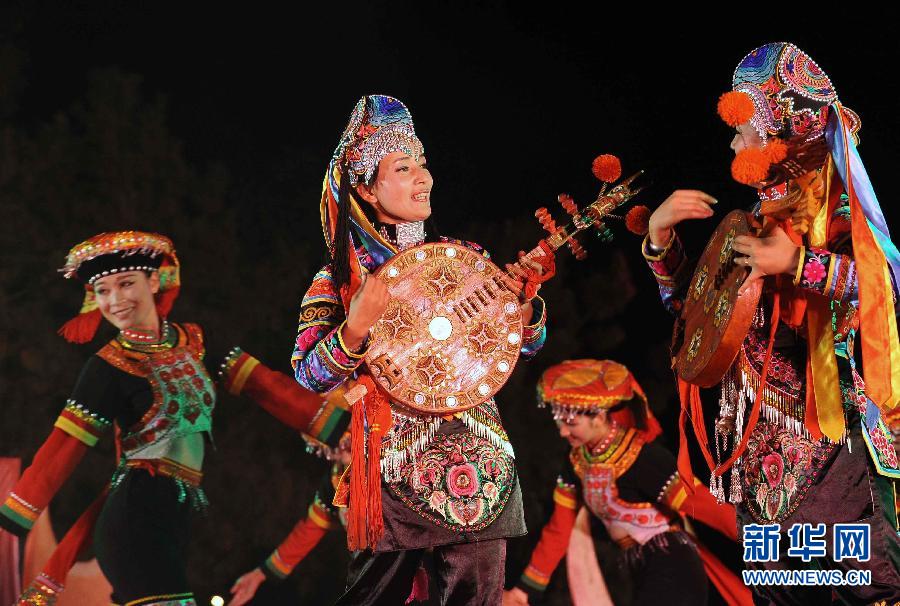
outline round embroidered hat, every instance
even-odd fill
[[[838,95],[828,75],[803,51],[791,43],[779,42],[765,44],[748,53],[737,66],[732,77],[733,93],[726,93],[723,98],[733,108],[740,104],[748,109],[722,116],[732,127],[749,120],[765,144],[770,136],[801,137],[812,139],[822,135],[827,127],[829,107],[838,102]],[[852,133],[856,133],[860,126],[859,118],[853,111],[841,105],[841,110],[848,119]],[[750,99],[752,106],[738,101],[735,93],[742,93]],[[720,100],[720,115],[723,106]]]
[[[662,432],[659,425],[649,408],[645,394],[633,375],[623,364],[610,360],[579,359],[564,361],[545,370],[537,386],[539,405],[550,405],[554,419],[570,421],[577,415],[594,415],[605,410],[610,411],[610,417],[624,427],[633,427],[645,432],[649,442]]]

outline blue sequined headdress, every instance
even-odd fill
[[[331,253],[335,254],[334,238],[338,222],[341,181],[348,178],[350,186],[355,186],[360,182],[369,182],[377,172],[380,161],[390,153],[398,151],[408,154],[416,160],[424,153],[422,145],[415,133],[412,117],[406,106],[394,97],[383,95],[366,95],[357,102],[330,161],[323,185],[320,210],[324,238]],[[397,252],[397,248],[378,232],[363,212],[352,188],[349,194],[350,244],[350,283],[347,295],[353,294],[359,284],[363,270],[355,251],[362,246],[378,265]]]
[[[800,136],[810,139],[823,135],[827,125],[829,108],[838,102],[838,96],[828,76],[807,54],[791,43],[780,42],[763,45],[747,54],[736,68],[732,80],[733,89],[747,94],[753,102],[755,112],[750,121],[764,142],[770,136],[779,135],[791,137]],[[840,108],[849,121],[851,131],[855,133],[859,128],[859,117],[845,106]]]

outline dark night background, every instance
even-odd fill
[[[745,53],[764,42],[788,38],[810,53],[833,79],[843,102],[863,117],[860,150],[886,214],[895,227],[897,102],[897,40],[892,24],[875,13],[857,21],[821,6],[771,29],[763,10],[715,25],[697,25],[688,15],[657,14],[651,27],[646,9],[624,16],[559,8],[526,9],[524,3],[496,4],[455,3],[453,10],[399,3],[296,5],[300,12],[258,6],[226,10],[221,3],[185,12],[185,3],[102,2],[80,5],[38,3],[6,3],[0,11],[0,455],[30,459],[49,431],[83,362],[103,341],[79,348],[63,342],[54,331],[78,310],[82,291],[56,274],[69,247],[100,231],[130,228],[161,231],[174,239],[182,259],[184,288],[172,319],[199,321],[221,341],[239,343],[274,367],[288,372],[300,298],[325,256],[317,209],[326,164],[355,102],[363,93],[389,93],[410,106],[435,179],[433,209],[442,233],[480,242],[500,261],[534,245],[542,233],[532,214],[539,206],[553,207],[558,192],[566,191],[583,203],[597,193],[589,162],[599,153],[617,153],[626,172],[644,168],[653,186],[640,197],[651,209],[675,188],[701,188],[719,198],[718,214],[753,202],[753,192],[730,181],[730,131],[715,115],[716,97],[729,88],[732,69]],[[581,263],[562,253],[556,278],[542,290],[550,313],[547,345],[534,362],[522,363],[498,399],[516,451],[531,537],[509,543],[508,573],[518,576],[551,503],[550,493],[566,449],[546,411],[535,409],[534,385],[542,369],[565,358],[612,357],[628,365],[645,388],[674,448],[676,404],[667,353],[670,323],[638,251],[638,239],[620,228],[612,245],[588,242],[589,258]],[[305,512],[324,464],[305,452],[300,438],[248,403],[222,396],[216,415],[216,450],[208,453],[205,485],[213,507],[195,523],[190,571],[201,604],[214,593],[225,595],[235,578],[259,564]],[[342,535],[333,532],[283,585],[262,587],[256,603],[330,603],[343,585],[346,556]],[[50,506],[59,536],[106,482],[115,464],[109,439],[85,461]],[[714,226],[711,222],[681,230],[689,249],[697,252]],[[546,602],[567,604],[564,573],[556,575]]]

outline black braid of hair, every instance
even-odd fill
[[[340,168],[342,176],[338,194],[338,214],[332,246],[332,258],[333,276],[335,287],[339,293],[344,284],[348,284],[350,280],[349,248],[351,231],[350,208],[350,199],[352,188],[349,177],[350,167],[344,163]],[[435,241],[439,239],[440,233],[433,219],[429,217],[426,221],[426,229],[429,236],[428,241]],[[362,211],[374,226],[375,221],[370,205],[364,204],[360,206]],[[365,185],[371,187],[377,179],[377,171]]]
[[[351,187],[349,175],[349,166],[343,164],[340,169],[342,176],[338,196],[338,213],[335,231],[332,243],[332,253],[333,277],[338,293],[343,285],[349,283],[350,277],[349,252],[350,236],[350,193]]]

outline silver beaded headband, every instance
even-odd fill
[[[594,416],[609,408],[598,405],[587,407],[581,406],[575,407],[567,406],[551,402],[547,402],[540,398],[538,398],[538,408],[550,407],[553,420],[557,421],[561,420],[567,423],[573,421],[578,415]]]
[[[382,127],[365,140],[360,149],[360,160],[350,161],[350,179],[352,185],[357,185],[360,174],[365,182],[370,182],[382,159],[389,154],[395,152],[403,152],[412,157],[414,161],[418,162],[419,158],[424,152],[422,143],[415,134],[412,124],[398,122]]]
[[[110,275],[132,271],[140,271],[151,272],[158,271],[159,267],[147,266],[132,266],[128,267],[124,267],[103,271],[91,277],[86,282],[91,285],[97,280]]]

